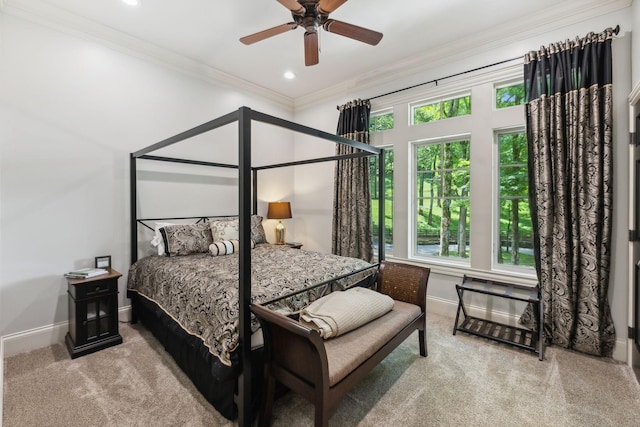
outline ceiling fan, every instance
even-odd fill
[[[293,21],[240,38],[241,43],[249,45],[273,36],[301,27],[305,28],[304,40],[305,66],[317,65],[319,61],[318,36],[318,30],[321,26],[325,31],[340,35],[372,45],[377,45],[382,38],[384,34],[338,20],[330,19],[328,15],[348,0],[276,0],[291,11]]]

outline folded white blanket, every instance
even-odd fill
[[[300,322],[308,327],[316,329],[324,339],[341,335],[349,331],[357,328],[387,313],[393,308],[394,303],[393,298],[367,288],[356,287],[345,291],[334,292],[313,302],[300,312]]]

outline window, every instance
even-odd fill
[[[384,190],[385,216],[384,220],[385,232],[385,251],[389,253],[393,253],[393,182],[394,160],[394,153],[393,149],[385,148],[384,155],[385,179]],[[378,244],[379,214],[379,206],[380,200],[378,174],[378,164],[377,157],[373,156],[370,159],[370,186],[371,198],[372,220],[372,240],[374,243],[374,249],[377,250]]]
[[[519,83],[513,85],[497,87],[495,93],[496,97],[495,100],[497,109],[505,108],[524,104],[525,95],[524,92],[524,83]]]
[[[393,129],[394,125],[394,115],[392,110],[382,110],[371,114],[369,126],[369,130],[371,133],[384,130]]]
[[[534,267],[532,226],[528,195],[528,187],[527,146],[526,135],[524,131],[501,133],[497,134],[499,157],[499,182],[498,194],[499,211],[496,259],[498,264],[525,267]]]
[[[418,103],[411,106],[413,124],[420,124],[455,117],[471,114],[471,95],[448,99],[442,99],[436,102],[425,104]]]
[[[470,179],[470,139],[416,144],[414,161],[416,166],[415,181],[415,255],[457,258],[464,259],[469,257],[470,216],[469,203]]]
[[[524,281],[535,280],[531,216],[528,202],[527,151],[522,70],[520,64],[499,70],[452,81],[433,87],[421,88],[389,99],[386,104],[376,104],[376,111],[383,113],[397,112],[392,129],[371,134],[371,143],[379,147],[393,146],[394,165],[387,164],[387,179],[391,179],[390,170],[398,169],[385,192],[386,232],[386,248],[393,247],[393,257],[416,262],[427,262],[446,274],[456,274],[471,271],[498,277],[511,274]],[[375,209],[381,196],[372,190]]]

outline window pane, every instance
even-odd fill
[[[468,115],[471,113],[470,108],[470,96],[466,96],[468,97],[463,97],[445,101],[443,103],[443,118],[448,118],[466,115]]]
[[[443,100],[433,103],[421,105],[416,105],[412,107],[413,115],[413,124],[418,124],[471,114],[471,96],[465,96],[456,98]]]
[[[470,215],[469,210],[470,147],[469,140],[459,141],[424,145],[416,147],[416,189],[416,251],[418,255],[458,258],[469,258]]]
[[[534,267],[532,227],[528,198],[527,151],[526,136],[524,132],[516,132],[499,135],[499,191],[500,216],[499,221],[499,239],[497,259],[499,264],[529,267]]]
[[[418,107],[414,109],[414,124],[426,123],[429,122],[439,120],[441,119],[441,114],[440,103],[435,103]]]
[[[385,203],[385,251],[389,253],[393,253],[393,187],[394,153],[392,149],[385,149],[384,156],[385,178],[385,193],[384,197]],[[380,198],[378,180],[377,157],[370,157],[370,188],[372,203],[371,207],[372,211],[372,240],[374,244],[374,250],[377,251],[378,246],[379,210],[378,210]]]
[[[394,125],[394,117],[393,112],[390,112],[382,114],[375,114],[371,116],[370,120],[369,131],[371,132],[375,132],[384,130],[393,129]]]
[[[505,87],[501,87],[496,89],[496,109],[504,108],[524,104],[524,86],[523,82],[518,84]]]

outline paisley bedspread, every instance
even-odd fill
[[[239,266],[237,254],[216,257],[204,253],[192,255],[169,257],[155,255],[143,258],[132,265],[129,271],[127,288],[156,303],[189,333],[198,336],[215,356],[225,365],[231,366],[231,353],[239,346],[238,322],[239,312],[238,301],[239,291],[238,276]],[[370,266],[366,271],[340,279],[338,283],[341,287],[347,288],[375,271],[376,267],[362,260],[268,244],[259,244],[251,251],[252,267],[252,280],[251,302],[263,303]],[[279,301],[268,307],[275,310],[287,312],[298,311],[320,296],[323,286]],[[260,326],[252,316],[252,333]]]

